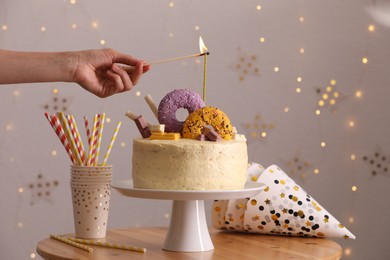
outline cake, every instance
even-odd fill
[[[243,189],[247,179],[247,172],[248,158],[246,140],[243,135],[238,135],[226,114],[217,108],[205,105],[203,101],[197,93],[182,88],[168,93],[161,101],[157,110],[148,102],[159,121],[158,125],[150,125],[142,115],[137,116],[126,113],[127,116],[134,120],[142,137],[133,139],[132,176],[134,188],[145,189],[172,190],[230,190]],[[185,122],[181,122],[176,119],[176,111],[180,108],[188,109],[189,114]]]
[[[246,171],[248,163],[247,148],[246,142],[242,140],[224,140],[220,142],[199,141],[192,139],[181,138],[178,140],[152,140],[139,138],[133,140],[133,156],[132,160],[133,164],[132,171],[133,183],[135,188],[177,190],[213,190],[242,189],[246,181],[247,177]]]

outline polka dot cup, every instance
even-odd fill
[[[106,236],[107,224],[109,212],[109,206],[111,191],[111,178],[102,178],[102,176],[112,175],[112,166],[77,166],[71,165],[71,172],[72,178],[70,183],[72,198],[75,232],[77,238],[93,239],[98,238],[103,238]],[[81,172],[85,173],[85,178],[73,178],[73,172],[76,175]]]

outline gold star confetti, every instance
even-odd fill
[[[297,152],[295,156],[293,158],[286,160],[281,160],[287,169],[286,172],[291,176],[295,176],[300,177],[302,181],[304,181],[310,176],[312,176],[308,173],[313,172],[312,169],[314,167],[309,161],[304,159],[301,154],[300,152]]]
[[[245,130],[246,134],[245,134],[248,139],[248,142],[255,141],[259,141],[265,143],[268,137],[270,132],[276,127],[273,123],[265,123],[260,114],[256,114],[254,118],[252,123],[246,123],[243,125]]]
[[[48,112],[51,113],[55,113],[59,111],[67,111],[68,109],[69,98],[63,97],[61,97],[60,92],[59,90],[55,88],[51,92],[52,95],[47,103],[43,105],[43,109]]]
[[[389,156],[384,153],[381,148],[378,145],[372,155],[364,155],[362,158],[363,161],[370,166],[371,174],[373,176],[381,175],[389,177],[390,175],[390,165]]]
[[[318,94],[318,99],[316,109],[318,115],[321,111],[327,109],[333,113],[337,113],[337,108],[339,103],[345,99],[345,96],[340,93],[337,88],[336,84],[336,80],[331,80],[330,82],[327,86],[319,88],[316,89],[316,93]]]
[[[52,190],[60,184],[57,180],[51,181],[47,181],[42,173],[38,173],[36,181],[29,184],[28,187],[31,191],[31,200],[30,204],[33,205],[38,201],[40,200],[44,200],[50,203],[52,203]]]
[[[238,48],[238,56],[237,60],[232,67],[235,71],[236,70],[240,81],[244,81],[248,76],[260,76],[260,70],[257,65],[257,59],[258,61],[257,55],[244,53],[241,49],[242,48]]]

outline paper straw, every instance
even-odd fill
[[[121,125],[121,121],[119,121],[113,135],[111,139],[111,141],[107,149],[107,151],[104,157],[103,163],[102,164],[103,166],[106,165],[107,161],[111,151],[117,135]]]
[[[70,158],[73,164],[76,164],[76,161],[72,153],[68,142],[66,138],[65,134],[59,121],[56,115],[54,115],[50,116],[46,111],[45,115],[56,134],[60,141],[64,147]]]
[[[89,127],[89,123],[87,118],[88,117],[84,116],[84,123],[86,131],[87,138],[88,140],[88,146],[90,143],[91,139],[91,135]]]
[[[89,145],[89,150],[88,161],[87,165],[91,165],[92,158],[94,151],[95,139],[96,135],[95,134],[97,130],[98,124],[98,118],[101,116],[97,114],[96,113],[93,121],[93,125],[91,139]]]
[[[158,121],[158,109],[155,103],[150,94],[149,93],[146,97],[145,95],[145,99],[150,108]]]
[[[97,140],[96,149],[95,155],[93,159],[94,161],[94,166],[97,166],[101,143],[103,133],[105,117],[105,113],[103,113],[100,119],[100,128],[98,132],[98,136]]]
[[[69,143],[73,154],[75,155],[77,164],[80,165],[82,165],[83,164],[81,160],[81,158],[76,146],[75,141],[72,136],[70,128],[67,120],[63,112],[59,112],[59,119],[64,130]]]
[[[65,237],[57,236],[59,235],[50,234],[50,238],[57,240],[62,242],[73,246],[89,252],[89,253],[93,252],[93,248],[85,246],[85,245],[78,243],[69,239]]]
[[[66,117],[68,121],[68,123],[70,127],[71,133],[75,142],[78,152],[80,156],[81,161],[81,165],[84,165],[85,159],[85,153],[83,144],[77,127],[76,122],[73,115],[67,115]]]
[[[69,240],[82,244],[92,245],[99,246],[103,247],[110,248],[120,249],[133,251],[145,253],[146,252],[146,248],[139,247],[128,245],[119,244],[106,242],[97,241],[89,240],[74,238],[68,238]]]

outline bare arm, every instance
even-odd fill
[[[150,66],[144,66],[142,61],[135,58],[129,55],[126,55],[111,49],[101,49],[97,50],[91,50],[68,52],[20,52],[4,50],[0,50],[0,84],[30,83],[45,82],[74,82],[78,84],[88,91],[100,97],[106,97],[121,92],[131,90],[138,82],[143,73],[149,70]]]

